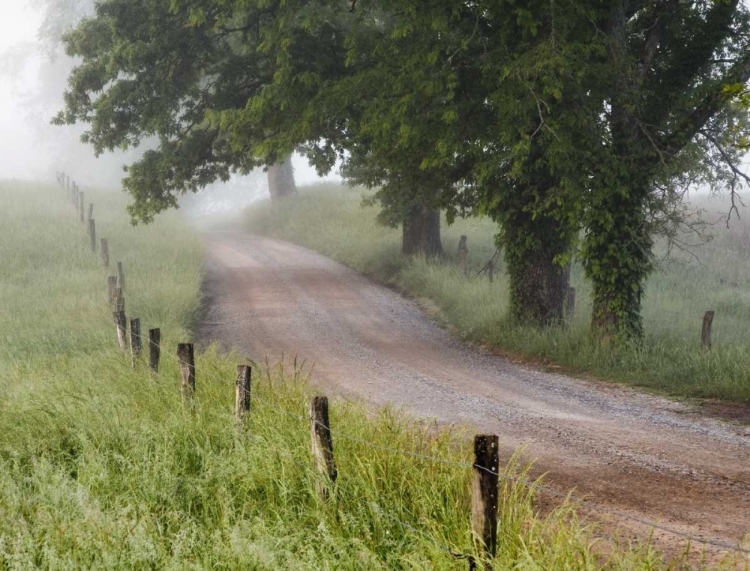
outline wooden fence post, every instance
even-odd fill
[[[84,223],[85,219],[84,218],[85,214],[84,199],[84,192],[80,192],[79,197],[79,219],[81,223]]]
[[[472,496],[472,529],[475,537],[490,558],[495,556],[497,537],[497,517],[499,486],[499,440],[497,435],[476,435],[474,441],[474,451],[475,459],[473,467]]]
[[[491,260],[488,263],[488,273],[489,283],[492,284],[494,279],[494,262],[495,261]]]
[[[568,287],[566,294],[565,305],[564,307],[566,316],[571,320],[575,312],[576,290],[572,287]]]
[[[334,460],[332,439],[329,422],[328,405],[328,398],[324,396],[312,397],[310,404],[310,412],[312,452],[315,465],[321,477],[317,484],[318,495],[324,500],[330,497],[332,487],[336,484],[337,474]]]
[[[125,282],[123,265],[121,261],[117,261],[117,266],[118,286],[124,290],[125,288]]]
[[[139,357],[142,351],[140,318],[134,318],[130,320],[130,343],[132,358],[132,363],[135,368],[137,358]]]
[[[156,373],[158,371],[160,356],[160,328],[155,328],[153,329],[149,329],[148,335],[149,339],[149,366],[152,371]]]
[[[107,280],[108,290],[108,303],[114,308],[116,304],[117,298],[116,276],[109,275]]]
[[[237,372],[235,402],[235,415],[238,426],[242,425],[243,417],[250,411],[251,401],[251,380],[252,370],[250,366],[240,364],[237,368]]]
[[[95,221],[93,218],[89,220],[89,234],[92,252],[96,252],[96,236],[95,225]]]
[[[125,311],[125,301],[123,293],[121,288],[117,286],[116,290],[115,299],[115,305],[117,311]]]
[[[714,318],[715,312],[714,310],[710,310],[705,312],[703,319],[701,333],[701,345],[704,350],[711,350],[711,333],[712,323]]]
[[[178,343],[177,354],[181,375],[181,390],[183,397],[187,401],[192,401],[194,397],[196,385],[194,354],[194,345],[191,343]]]
[[[109,267],[109,259],[108,240],[105,238],[101,238],[100,243],[100,255],[101,263],[103,267]]]
[[[467,239],[467,235],[461,235],[460,238],[458,248],[459,266],[462,272],[465,274],[467,273],[467,256],[468,252]]]
[[[116,327],[117,337],[119,346],[122,351],[127,351],[126,318],[124,311],[114,311],[113,315]]]
[[[93,203],[89,203],[87,220],[88,218],[89,222],[92,218],[93,220],[93,213],[94,205]]]
[[[70,180],[69,175],[65,175],[65,186],[68,193],[69,195],[70,193]]]

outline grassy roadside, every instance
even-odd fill
[[[492,285],[485,279],[466,279],[458,270],[454,259],[442,264],[418,259],[407,261],[399,256],[399,231],[376,226],[374,208],[361,208],[362,191],[330,185],[306,188],[299,196],[280,205],[261,202],[246,211],[245,227],[252,232],[289,240],[318,251],[379,280],[395,286],[436,306],[442,319],[462,338],[577,372],[654,389],[678,396],[715,398],[750,403],[750,223],[735,221],[728,231],[722,226],[713,226],[714,240],[698,249],[698,257],[677,253],[648,282],[643,311],[647,339],[641,347],[625,350],[602,347],[589,338],[590,288],[577,265],[572,268],[571,284],[577,289],[577,307],[569,328],[546,330],[520,326],[507,320],[508,292],[507,277],[502,269]],[[494,225],[488,220],[459,220],[452,226],[443,228],[443,244],[449,255],[455,254],[460,234],[468,235],[470,269],[474,275],[494,253]],[[716,311],[713,334],[714,348],[711,352],[700,351],[699,336],[703,313],[710,308]],[[723,206],[713,203],[706,206],[720,211]]]
[[[152,227],[133,229],[126,223],[121,196],[85,190],[94,204],[99,235],[108,237],[113,260],[124,260],[127,274],[126,301],[129,315],[142,317],[145,326],[160,326],[164,335],[162,366],[156,377],[140,362],[136,368],[115,347],[105,294],[105,276],[61,190],[0,181],[0,257],[3,261],[0,287],[0,569],[338,569],[465,569],[466,561],[456,560],[443,546],[462,553],[474,553],[469,530],[470,470],[456,464],[470,460],[470,450],[461,434],[431,431],[388,409],[374,418],[357,406],[334,402],[331,425],[355,438],[351,440],[333,432],[339,476],[336,502],[321,502],[313,491],[316,478],[310,458],[306,402],[310,395],[301,371],[263,371],[254,378],[252,416],[239,436],[232,421],[235,356],[209,351],[197,357],[197,398],[193,414],[181,403],[173,351],[176,341],[188,338],[198,305],[202,254],[198,240],[175,215],[161,217]],[[649,550],[613,549],[604,557],[595,555],[589,530],[578,525],[574,510],[568,505],[541,519],[535,512],[532,492],[507,480],[501,491],[499,550],[494,569],[661,569],[664,565]],[[386,447],[441,457],[450,463],[436,463],[389,452]]]

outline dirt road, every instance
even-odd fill
[[[207,314],[199,332],[201,342],[217,341],[253,358],[278,360],[282,352],[315,363],[314,382],[332,392],[378,404],[394,403],[405,406],[415,414],[444,422],[471,423],[479,430],[498,433],[507,456],[519,445],[526,445],[526,456],[537,460],[536,473],[546,472],[549,485],[565,493],[573,488],[591,501],[707,539],[739,543],[750,531],[750,429],[707,418],[684,405],[622,387],[578,380],[522,366],[459,342],[424,315],[413,302],[316,253],[288,243],[229,232],[206,233],[209,262],[206,288]],[[621,536],[643,536],[649,528],[622,518],[605,516],[606,527],[618,526]],[[653,538],[664,550],[674,552],[685,540],[657,530]],[[719,557],[720,549],[708,547],[712,558]]]

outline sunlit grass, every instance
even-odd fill
[[[601,346],[590,337],[591,288],[577,263],[571,269],[571,285],[577,289],[576,311],[568,327],[543,330],[520,326],[508,319],[508,281],[501,259],[494,283],[489,284],[486,276],[474,277],[495,252],[495,226],[487,219],[458,220],[451,226],[443,225],[443,244],[449,259],[440,262],[404,259],[399,255],[400,231],[376,225],[376,208],[361,206],[362,190],[327,185],[308,188],[297,197],[276,206],[264,201],[247,210],[246,226],[250,231],[289,240],[312,248],[428,302],[439,309],[439,317],[463,339],[488,344],[514,354],[554,362],[574,372],[583,372],[685,396],[750,401],[750,223],[735,220],[728,230],[720,223],[710,229],[715,239],[695,250],[698,258],[682,253],[663,263],[647,284],[643,307],[646,337],[640,346],[626,349]],[[710,353],[700,350],[700,328],[705,310],[716,310],[713,328],[713,349]],[[468,235],[470,280],[459,272],[455,259],[458,241],[461,234]],[[706,201],[702,205],[718,213],[724,206]]]
[[[128,227],[120,196],[93,192],[100,231],[109,238],[113,261],[124,260],[127,269],[126,300],[129,315],[138,315],[149,325],[160,325],[164,336],[161,372],[154,376],[141,360],[134,369],[129,358],[116,348],[105,295],[105,271],[90,252],[84,234],[58,190],[0,182],[0,231],[4,261],[0,309],[0,569],[276,569],[465,569],[468,564],[448,551],[477,555],[470,533],[470,450],[466,435],[421,424],[394,410],[367,411],[359,405],[333,401],[331,419],[339,479],[334,497],[326,502],[317,497],[306,409],[311,394],[304,372],[256,367],[252,391],[252,412],[239,432],[232,414],[236,355],[219,354],[214,347],[197,356],[197,392],[193,410],[182,404],[174,352],[175,342],[189,338],[199,301],[201,250],[198,239],[173,215],[146,229]],[[535,512],[533,490],[505,479],[500,500],[499,547],[494,569],[656,569],[665,567],[648,548],[595,550],[589,529],[578,524],[573,506],[566,505],[543,518]],[[435,462],[393,452],[410,451],[447,460]],[[506,473],[523,476],[524,469],[512,463]]]

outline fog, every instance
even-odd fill
[[[16,179],[50,181],[58,169],[68,172],[81,184],[116,190],[120,188],[124,165],[137,159],[139,151],[109,154],[96,158],[91,147],[82,144],[79,138],[86,126],[66,127],[51,126],[50,120],[62,107],[62,97],[68,74],[74,62],[62,54],[52,59],[38,38],[38,32],[44,20],[41,9],[32,0],[0,0],[0,179]],[[183,206],[194,215],[203,212],[233,211],[267,195],[266,173],[258,170],[245,177],[236,177],[226,185],[219,184],[185,200]],[[310,184],[321,180],[301,156],[295,155],[293,161],[297,185]],[[340,180],[335,172],[326,180]]]

